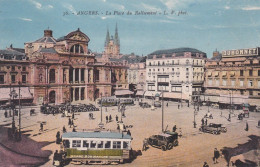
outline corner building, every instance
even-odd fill
[[[212,103],[217,103],[221,105],[221,107],[226,107],[230,105],[234,106],[236,108],[242,108],[243,104],[249,103],[253,110],[256,106],[260,106],[260,52],[259,47],[256,48],[245,49],[231,50],[227,50],[222,52],[222,58],[218,59],[214,59],[214,55],[211,61],[210,59],[206,64],[205,79],[205,85],[204,83],[205,91],[205,101],[209,101]]]
[[[146,62],[146,88],[145,97],[152,97],[160,95],[160,97],[162,96],[161,92],[165,92],[163,94],[163,98],[179,101],[180,100],[190,101],[194,100],[193,95],[200,94],[202,87],[204,79],[204,68],[206,57],[206,53],[200,51],[196,49],[190,48],[178,48],[176,49],[162,50],[156,51],[148,55]]]

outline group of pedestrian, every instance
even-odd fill
[[[106,116],[106,123],[112,122],[112,116],[110,115],[108,116]]]
[[[89,113],[89,119],[92,120],[94,119],[93,113]]]

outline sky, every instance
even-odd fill
[[[0,0],[0,49],[4,49],[13,43],[13,47],[23,48],[25,42],[32,42],[42,37],[45,29],[49,29],[53,30],[53,35],[56,39],[80,28],[80,30],[90,38],[89,47],[92,51],[100,53],[104,51],[104,45],[107,29],[109,29],[110,35],[114,35],[116,23],[117,24],[121,47],[121,54],[128,54],[133,53],[145,56],[157,50],[184,47],[189,47],[197,49],[206,53],[208,57],[212,57],[212,53],[217,49],[218,51],[259,47],[260,45],[260,0]],[[144,13],[149,14],[154,15],[144,15]]]

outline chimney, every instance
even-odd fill
[[[44,30],[44,37],[52,37],[52,30]]]

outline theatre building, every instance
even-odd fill
[[[182,100],[189,101],[194,100],[195,95],[201,93],[204,79],[204,68],[206,57],[206,53],[200,51],[196,49],[190,48],[179,48],[175,49],[162,50],[156,51],[148,55],[146,62],[146,91],[144,95],[146,97],[162,96],[163,91],[163,98],[178,101]]]
[[[224,107],[231,105],[237,108],[241,108],[244,104],[249,103],[252,109],[260,105],[260,54],[259,47],[255,48],[222,51],[222,58],[218,59],[213,58],[216,56],[221,54],[216,52],[212,59],[206,63],[205,80],[205,85],[204,83],[205,91],[205,96],[204,98],[212,103],[217,103]]]

